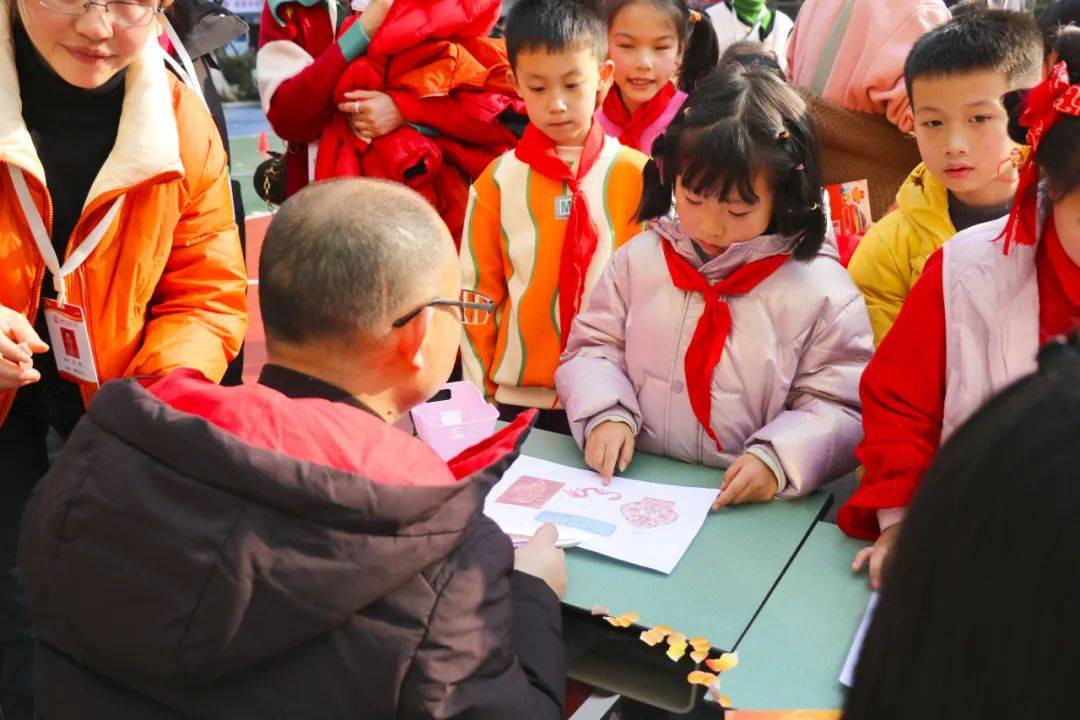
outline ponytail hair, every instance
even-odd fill
[[[679,115],[653,145],[653,156],[644,169],[644,190],[637,218],[642,222],[668,215],[671,211],[676,177],[695,194],[725,198],[736,192],[747,203],[758,201],[752,185],[759,173],[765,173],[775,193],[773,216],[768,232],[800,238],[793,255],[800,262],[813,258],[822,246],[827,229],[823,204],[818,140],[806,103],[793,89],[766,68],[734,65],[703,78]]]
[[[719,60],[719,43],[715,30],[709,18],[695,10],[691,10],[684,0],[608,0],[605,4],[609,29],[617,14],[626,6],[638,2],[650,2],[662,13],[666,14],[675,27],[679,42],[682,59],[678,85],[678,89],[688,94],[692,92],[698,81],[716,68]]]

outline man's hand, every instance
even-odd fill
[[[45,352],[49,349],[47,344],[43,342],[27,319],[20,313],[0,305],[0,389],[6,390],[17,389],[40,380],[40,373],[33,368],[33,354]]]
[[[868,565],[871,588],[877,592],[881,589],[892,551],[898,538],[902,522],[890,526],[883,531],[873,546],[862,549],[855,556],[852,567],[853,571],[858,572]]]
[[[345,94],[346,101],[339,104],[338,109],[348,115],[350,126],[354,134],[364,140],[370,140],[386,135],[405,125],[405,119],[390,96],[382,92],[363,90],[356,90]]]
[[[713,512],[729,504],[735,505],[754,502],[766,502],[772,499],[778,491],[779,485],[777,478],[767,465],[752,453],[743,453],[726,469],[720,494],[712,506]]]
[[[515,569],[543,580],[561,600],[565,594],[568,582],[566,563],[564,551],[555,547],[558,536],[558,530],[554,525],[547,523],[539,528],[534,535],[526,544],[515,550]]]
[[[585,458],[587,465],[595,470],[601,477],[604,485],[609,484],[617,466],[620,472],[624,471],[632,460],[635,444],[634,434],[630,426],[620,421],[605,421],[595,427],[588,437],[585,444]]]

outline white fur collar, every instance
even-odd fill
[[[165,174],[184,174],[179,151],[179,139],[170,84],[156,35],[152,31],[139,57],[128,67],[125,82],[125,94],[116,142],[88,193],[84,209],[100,196],[137,185],[151,178]],[[15,164],[32,174],[44,186],[44,171],[22,117],[22,107],[14,58],[14,49],[8,0],[0,0],[0,162]]]

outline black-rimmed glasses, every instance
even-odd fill
[[[458,301],[438,299],[425,303],[392,323],[393,328],[401,328],[417,316],[427,307],[445,307],[457,309],[461,322],[466,325],[481,325],[485,324],[496,307],[494,302],[488,297],[480,293],[469,290],[462,290]]]
[[[103,8],[108,18],[115,24],[126,27],[142,27],[148,25],[154,16],[163,11],[158,2],[142,1],[109,0],[108,2],[98,2],[94,0],[38,0],[39,4],[49,10],[63,15],[76,16],[89,12],[91,6],[99,6]]]

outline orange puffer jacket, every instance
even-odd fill
[[[151,37],[139,58],[127,70],[122,114],[115,146],[95,180],[68,247],[69,254],[100,221],[115,198],[124,194],[123,206],[101,242],[77,271],[66,278],[68,302],[81,306],[86,314],[99,379],[103,382],[124,376],[164,374],[180,366],[194,368],[216,382],[238,351],[247,326],[246,297],[247,277],[233,214],[226,157],[214,123],[199,98],[166,71],[156,39]],[[45,266],[18,201],[8,171],[0,170],[0,304],[34,319],[38,311]],[[52,207],[40,160],[22,119],[7,3],[0,3],[0,162],[23,170],[36,206],[51,233]],[[0,425],[10,409],[15,392],[0,390]],[[83,385],[82,398],[87,402],[98,387]]]

